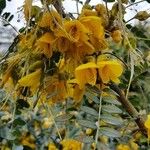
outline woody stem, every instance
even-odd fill
[[[142,117],[140,116],[138,112],[129,100],[127,99],[126,98],[122,91],[121,90],[115,83],[112,83],[108,86],[118,94],[117,99],[118,97],[118,100],[129,114],[135,121],[143,135],[147,136],[147,131],[144,125],[144,121]]]

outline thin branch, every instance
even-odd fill
[[[61,16],[65,18],[66,16],[66,15],[63,8],[62,3],[60,0],[55,0],[53,4],[53,5],[57,11]]]
[[[127,8],[137,4],[145,1],[146,0],[142,0],[131,4],[125,7]]]
[[[127,99],[126,98],[122,91],[121,90],[116,84],[112,83],[108,86],[113,90],[120,96],[117,96],[118,100],[129,114],[135,121],[138,126],[140,130],[143,134],[143,135],[147,136],[147,131],[144,125],[144,121],[143,119],[139,114],[135,108],[129,100]]]
[[[91,0],[86,0],[84,4],[84,5],[88,5],[89,4]]]
[[[1,21],[2,20],[11,26],[18,35],[19,33],[15,27],[9,22],[1,16],[0,17]]]

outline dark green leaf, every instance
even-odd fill
[[[14,17],[14,15],[11,15],[8,20],[10,22]]]
[[[15,119],[13,123],[14,127],[19,126],[24,126],[26,123],[22,118],[18,117],[19,118]]]
[[[1,16],[6,20],[7,20],[11,13],[10,12],[6,12]]]
[[[1,14],[3,10],[6,6],[6,0],[0,0],[0,14]]]

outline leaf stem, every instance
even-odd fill
[[[100,127],[100,120],[101,116],[102,104],[102,94],[103,92],[100,93],[100,97],[99,102],[100,100],[99,107],[98,119],[97,124],[97,130],[95,138],[95,144],[96,144],[95,148],[96,150],[98,139]]]

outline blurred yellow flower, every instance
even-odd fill
[[[63,147],[63,150],[81,150],[82,148],[82,143],[78,141],[71,139],[64,139],[61,143]]]
[[[54,47],[55,38],[53,34],[52,33],[48,33],[48,32],[44,34],[37,42],[37,52],[38,52],[45,54],[49,59],[52,55],[52,54]]]
[[[48,150],[58,150],[54,144],[52,143],[51,142],[48,146]]]
[[[109,61],[101,61],[97,63],[98,67],[98,71],[101,79],[103,83],[109,83],[107,82],[112,81],[116,83],[118,83],[121,81],[117,78],[120,77],[123,71],[123,66],[118,61],[114,60],[109,60],[111,61],[107,60]]]
[[[102,50],[107,48],[108,47],[107,43],[105,39],[104,28],[102,25],[102,21],[101,18],[100,18],[96,16],[89,16],[85,17],[81,17],[79,21],[84,25],[86,26],[86,27],[89,31],[89,40],[92,45],[93,45],[96,50]]]
[[[79,88],[82,89],[84,88],[85,84],[95,85],[96,84],[97,74],[97,70],[96,72],[97,65],[93,62],[88,62],[90,63],[83,64],[79,66],[75,69],[75,78],[76,78],[79,85]]]
[[[41,69],[39,69],[37,70],[36,71],[25,76],[21,78],[18,82],[20,86],[26,87],[30,87],[30,89],[33,95],[35,91],[36,93],[36,91],[40,84],[41,73]]]
[[[53,31],[57,30],[61,25],[62,27],[62,21],[61,17],[56,11],[52,10],[49,12],[44,12],[42,18],[39,23],[39,26],[42,27],[48,27]]]
[[[149,138],[150,140],[150,114],[149,116],[148,114],[147,119],[145,122],[145,126],[147,129],[148,140]]]
[[[119,144],[116,149],[117,150],[131,150],[129,146],[125,144]]]

